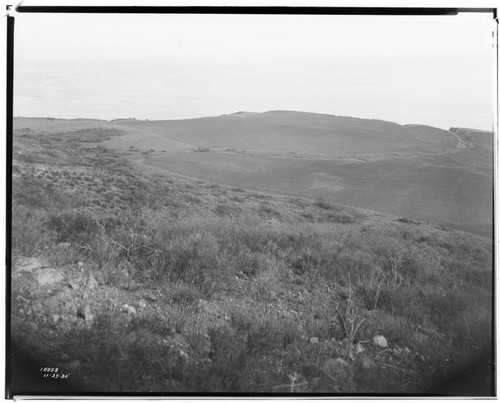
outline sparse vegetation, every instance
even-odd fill
[[[485,238],[418,225],[388,217],[374,219],[321,200],[283,199],[176,177],[142,172],[112,150],[104,151],[94,143],[77,141],[82,133],[42,136],[24,133],[14,138],[17,145],[36,145],[40,148],[14,161],[12,257],[41,257],[75,283],[80,276],[94,275],[99,287],[87,290],[77,285],[38,291],[38,298],[50,301],[64,291],[67,304],[90,306],[95,317],[70,321],[72,309],[44,303],[38,313],[31,309],[34,290],[25,277],[13,277],[12,336],[46,358],[67,354],[75,365],[73,376],[83,378],[88,391],[181,392],[344,393],[435,393],[454,371],[491,344],[492,246]],[[371,341],[378,335],[384,335],[390,348],[383,350]],[[47,147],[59,151],[57,158],[42,152]],[[27,331],[28,322],[38,323],[35,331]]]

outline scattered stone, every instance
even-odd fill
[[[78,268],[83,268],[84,264],[84,263],[80,261],[79,260],[77,264]]]
[[[79,283],[74,280],[70,280],[68,283],[70,287],[71,288],[75,290],[78,290],[79,288]]]
[[[138,303],[140,308],[146,308],[147,304],[146,303],[142,298]]]
[[[156,295],[150,294],[146,296],[146,300],[147,299],[151,302],[155,302],[159,299],[155,296]],[[202,301],[201,299],[200,301]]]
[[[38,270],[35,274],[35,278],[37,282],[41,285],[47,285],[54,284],[60,282],[63,278],[63,276],[56,270],[52,268],[48,268],[46,269],[42,269]]]
[[[357,355],[361,353],[365,350],[360,343],[357,343],[355,347],[355,354]]]
[[[94,277],[96,280],[98,284],[104,284],[106,283],[106,279],[104,274],[102,272],[98,271],[93,273]]]
[[[57,244],[57,247],[62,249],[66,249],[70,247],[71,245],[71,243],[67,242],[61,242]]]
[[[43,310],[43,306],[41,302],[39,301],[35,302],[32,306],[32,310],[35,312],[41,312]]]
[[[366,371],[372,368],[373,364],[372,360],[367,356],[365,355],[360,355],[358,360],[357,361],[358,365],[360,370],[365,371]]]
[[[334,359],[330,359],[326,361],[323,367],[324,372],[331,378],[335,378],[343,374],[347,371],[348,367],[348,365],[346,361],[341,358],[336,358]]]
[[[129,314],[134,315],[132,314],[136,314],[136,309],[134,307],[127,304],[123,305],[124,310]]]
[[[70,290],[66,288],[64,291],[60,292],[53,296],[44,300],[43,303],[46,309],[47,310],[52,313],[60,313],[64,311],[68,312],[66,305],[74,302]],[[73,313],[77,313],[75,308]]]
[[[79,370],[81,366],[81,364],[79,360],[73,360],[75,361],[71,361],[68,365],[68,368],[74,371]]]
[[[381,335],[377,335],[373,337],[373,343],[378,346],[382,348],[386,348],[388,347],[388,343],[385,337]]]
[[[89,304],[87,304],[82,308],[78,309],[77,314],[78,316],[82,318],[86,321],[90,321],[93,319],[93,315]]]
[[[317,337],[313,337],[311,338],[310,339],[310,344],[317,344],[319,343],[319,339]]]
[[[38,258],[30,257],[32,258],[20,257],[16,262],[13,267],[14,271],[21,272],[31,272],[38,269],[42,268],[42,264],[40,260]]]
[[[90,273],[89,278],[88,278],[86,286],[87,290],[92,290],[98,286],[98,282],[97,281],[93,275],[94,274]]]

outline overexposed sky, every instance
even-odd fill
[[[457,16],[399,17],[375,16],[219,15],[177,15],[17,14],[15,29],[15,85],[14,112],[16,116],[48,116],[68,118],[80,117],[110,119],[125,117],[144,119],[178,119],[217,115],[244,110],[258,112],[280,109],[296,110],[389,120],[399,123],[422,123],[444,128],[455,126],[491,129],[493,114],[493,22],[491,14],[465,13]]]

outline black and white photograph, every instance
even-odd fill
[[[30,396],[212,396],[358,397],[385,396],[496,396],[494,313],[494,208],[497,87],[497,9],[491,8],[367,8],[286,6],[138,7],[73,7],[27,0],[7,11],[7,138],[7,398]]]

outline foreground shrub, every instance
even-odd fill
[[[29,208],[29,207],[14,205],[12,213],[12,231],[11,235],[12,245],[12,255],[18,255],[31,256],[39,253],[54,242],[56,234],[46,228],[45,224],[47,217],[46,212],[42,210]]]
[[[53,214],[48,217],[48,228],[56,233],[59,242],[74,242],[78,244],[89,244],[94,236],[95,237],[99,230],[96,220],[90,212],[80,211],[76,211],[74,212],[67,212],[59,214]]]

